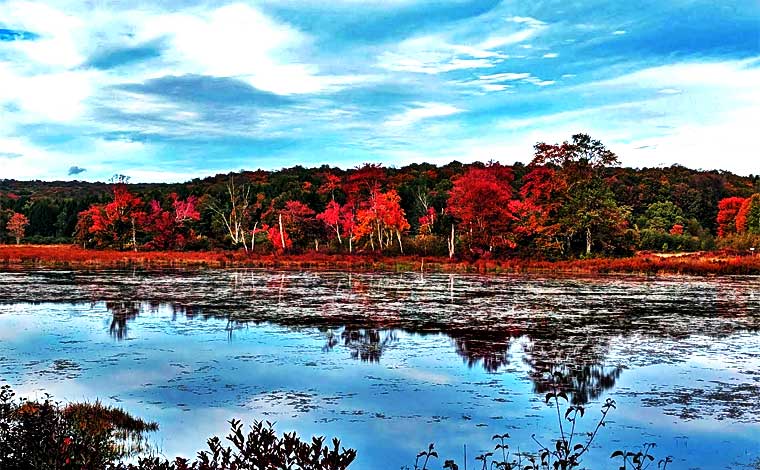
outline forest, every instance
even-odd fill
[[[698,171],[679,166],[637,169],[620,167],[617,155],[587,134],[576,134],[569,140],[558,144],[537,143],[531,163],[507,166],[496,162],[464,164],[456,161],[443,166],[424,163],[397,168],[368,163],[348,170],[326,166],[311,168],[297,166],[276,171],[255,170],[218,175],[176,184],[131,184],[126,176],[115,175],[109,183],[63,182],[0,180],[0,243],[76,243],[85,248],[113,248],[121,250],[240,250],[251,253],[300,254],[305,252],[434,256],[465,259],[527,257],[552,260],[629,255],[642,250],[662,252],[699,251],[727,248],[745,251],[760,245],[760,176],[743,177],[724,171]]]

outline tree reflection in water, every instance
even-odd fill
[[[111,314],[112,318],[109,329],[111,336],[120,341],[127,338],[128,326],[128,322],[134,320],[140,313],[142,309],[141,302],[118,302],[112,301],[104,303],[107,309]]]
[[[271,273],[250,271],[243,275],[219,270],[200,273],[98,273],[90,276],[83,272],[64,282],[47,272],[29,274],[39,278],[23,291],[13,291],[13,284],[0,285],[0,297],[21,299],[33,295],[41,301],[104,301],[112,316],[109,332],[117,341],[128,338],[128,324],[144,312],[159,309],[159,302],[139,302],[144,299],[156,299],[176,317],[224,319],[230,340],[235,330],[249,324],[268,323],[297,330],[319,329],[325,336],[325,349],[346,348],[353,359],[379,363],[388,350],[400,344],[400,333],[448,335],[457,354],[471,367],[480,367],[492,374],[510,368],[526,366],[536,393],[547,393],[558,376],[560,388],[571,394],[573,403],[580,404],[597,399],[618,381],[624,368],[610,362],[610,351],[620,338],[660,338],[680,341],[696,334],[714,338],[760,329],[760,310],[755,283],[740,279],[694,280],[665,280],[601,278],[587,279],[457,276],[433,275],[312,273]],[[512,354],[519,355],[519,363],[510,364]]]
[[[483,333],[471,332],[460,332],[461,336],[452,338],[455,347],[456,353],[462,357],[470,368],[480,365],[489,373],[495,373],[507,366],[509,363],[509,350],[513,337],[492,332]]]
[[[327,340],[323,350],[327,351],[332,349],[339,344],[341,340],[343,344],[350,352],[352,359],[357,359],[363,362],[379,363],[382,355],[386,349],[399,340],[395,330],[389,330],[369,329],[345,327],[340,331],[339,336],[331,329],[325,332]]]
[[[572,404],[582,405],[601,397],[603,392],[613,388],[623,369],[620,365],[609,366],[604,363],[609,350],[608,339],[575,336],[568,338],[544,338],[531,341],[525,347],[525,360],[530,368],[530,377],[534,384],[534,391],[542,395],[556,389],[565,391],[570,395]]]

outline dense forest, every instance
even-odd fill
[[[110,183],[60,182],[0,180],[0,243],[77,243],[89,248],[114,248],[128,250],[187,250],[236,249],[260,253],[306,252],[411,254],[465,258],[531,256],[550,259],[626,255],[638,250],[671,251],[709,250],[718,247],[745,249],[760,245],[760,177],[741,177],[725,171],[698,171],[681,167],[632,169],[619,167],[617,156],[598,141],[582,133],[561,144],[537,143],[533,160],[528,164],[503,165],[495,162],[464,164],[455,161],[444,166],[422,163],[399,168],[368,164],[347,170],[326,166],[315,168],[294,167],[275,171],[243,171],[175,184],[129,184],[128,178],[116,175]]]

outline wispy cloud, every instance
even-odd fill
[[[401,42],[394,49],[381,54],[378,61],[379,66],[389,70],[433,74],[439,74],[459,70],[492,68],[510,58],[507,48],[521,43],[534,37],[547,26],[544,22],[533,18],[516,16],[508,17],[500,16],[500,10],[485,19],[490,21],[488,27],[475,28],[470,24],[463,24],[444,34],[424,35],[414,37]]]
[[[403,112],[392,116],[386,122],[386,126],[397,127],[403,127],[410,126],[422,120],[426,119],[450,116],[456,114],[463,112],[463,110],[447,104],[439,103],[413,103],[414,107]]]

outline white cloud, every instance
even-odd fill
[[[338,88],[365,80],[367,76],[338,76],[322,75],[316,65],[300,61],[299,57],[307,52],[311,45],[311,38],[291,26],[276,21],[251,6],[239,2],[221,7],[215,10],[164,14],[147,17],[140,28],[141,36],[148,39],[169,35],[170,55],[174,62],[170,65],[174,73],[180,72],[242,79],[259,89],[281,94],[294,94],[319,92],[331,88]]]
[[[484,91],[489,92],[496,92],[508,90],[508,89],[512,88],[512,86],[503,84],[483,84],[482,87]]]
[[[524,24],[532,28],[538,28],[542,27],[546,25],[546,23],[537,19],[530,17],[513,16],[508,18],[507,17],[507,21],[520,24]]]
[[[483,75],[479,76],[480,80],[496,82],[511,81],[526,79],[531,77],[531,73],[498,73],[496,74]]]
[[[535,36],[539,30],[538,28],[530,28],[507,35],[503,36],[492,36],[481,42],[477,46],[478,48],[487,49],[493,49],[503,47],[503,46],[515,44],[523,42]]]
[[[614,35],[624,35],[628,32],[624,30],[617,30],[612,33]]]
[[[85,100],[92,94],[97,73],[91,72],[75,72],[65,71],[39,74],[27,76],[17,74],[13,68],[7,64],[0,63],[0,104],[10,104],[16,106],[20,112],[22,121],[31,122],[43,122],[48,121],[67,122],[81,117],[86,111]]]
[[[30,31],[41,36],[35,41],[16,41],[2,46],[10,48],[23,55],[29,62],[21,66],[28,68],[37,65],[49,66],[72,67],[81,63],[84,59],[79,46],[83,29],[85,25],[82,19],[41,3],[12,1],[0,4],[0,17],[5,26]]]
[[[551,80],[543,80],[539,78],[535,77],[532,77],[525,79],[524,82],[532,84],[541,87],[549,86],[555,84],[555,81]]]
[[[392,127],[405,127],[410,126],[422,120],[432,118],[448,116],[463,112],[463,110],[447,104],[441,103],[427,102],[429,103],[414,103],[415,107],[393,116],[386,121],[385,125]]]
[[[450,54],[440,53],[429,51],[428,51],[411,56],[387,52],[380,56],[378,66],[391,71],[420,73],[427,74],[438,74],[457,70],[487,68],[494,67],[502,59],[474,59],[458,58]]]
[[[560,55],[557,53],[547,53],[543,55],[543,58],[556,58]]]
[[[506,59],[504,55],[475,46],[448,43],[445,39],[439,36],[421,36],[404,41],[397,46],[397,51],[386,51],[379,56],[377,66],[392,71],[408,72],[430,74],[436,74],[465,69],[487,68],[492,67]]]
[[[495,74],[480,75],[476,79],[457,82],[462,85],[476,85],[486,92],[492,92],[503,91],[514,86],[506,83],[511,82],[526,83],[542,87],[552,85],[556,82],[553,81],[540,79],[527,72],[516,73],[510,72],[495,73]]]
[[[415,36],[400,43],[394,48],[379,54],[377,65],[388,70],[432,74],[437,74],[466,69],[490,68],[510,58],[506,51],[508,47],[517,45],[536,36],[547,27],[546,23],[529,17],[507,17],[506,21],[514,24],[505,28],[502,17],[494,24],[486,26],[473,23],[463,23],[444,34]],[[480,18],[484,23],[488,23],[487,18]]]
[[[757,111],[760,107],[760,69],[753,66],[755,61],[725,61],[707,63],[691,62],[644,69],[609,80],[573,87],[565,91],[571,94],[591,94],[611,104],[519,119],[504,119],[492,126],[497,134],[482,136],[483,145],[507,146],[520,141],[524,145],[541,140],[560,141],[579,131],[589,132],[618,154],[624,165],[641,167],[680,164],[693,168],[710,169],[724,169],[745,174],[760,173],[760,168],[754,156]],[[635,99],[619,102],[620,93]]]
[[[734,89],[757,90],[757,84],[760,77],[760,69],[756,66],[760,58],[748,60],[723,61],[705,62],[684,62],[648,68],[607,80],[591,83],[586,87],[600,88],[623,87],[638,88],[661,89],[665,88],[682,89],[690,88],[694,90],[707,88],[729,90]]]

